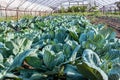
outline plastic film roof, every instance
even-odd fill
[[[25,10],[32,11],[51,11],[55,9],[64,4],[66,5],[64,6],[69,6],[73,4],[71,3],[74,3],[79,4],[77,3],[82,4],[87,4],[91,6],[95,6],[96,5],[100,8],[104,6],[110,6],[115,3],[115,2],[120,1],[120,0],[0,0],[0,5],[2,8],[11,9],[16,9],[23,10],[27,11]]]

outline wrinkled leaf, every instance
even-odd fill
[[[84,63],[78,63],[77,66],[78,69],[81,74],[85,77],[91,80],[108,80],[108,76],[106,75],[107,74],[103,72],[105,71],[103,71],[98,67],[94,65],[87,62],[82,62]]]
[[[96,53],[89,49],[85,49],[87,50],[84,50],[82,57],[84,61],[90,63],[92,65],[100,66],[101,62],[99,57]]]

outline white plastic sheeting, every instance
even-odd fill
[[[6,8],[7,7],[9,9],[16,9],[18,6],[20,10],[25,10],[25,9],[29,11],[30,10],[32,9],[34,11],[51,11],[52,9],[48,7],[37,3],[37,1],[40,1],[38,0],[31,0],[33,1],[27,0],[0,0],[1,5],[0,3],[0,5]]]
[[[4,7],[8,7],[6,6],[9,5],[8,8],[12,8],[13,9],[19,7],[19,9],[24,10],[24,9],[28,10],[32,10],[30,9],[37,11],[52,11],[52,8],[56,8],[63,4],[67,2],[69,2],[68,5],[69,7],[69,3],[73,3],[77,2],[75,3],[79,2],[79,4],[80,4],[87,1],[89,5],[94,6],[96,3],[99,7],[103,6],[115,3],[115,2],[120,1],[120,0],[0,0],[0,5]]]
[[[59,8],[63,5],[64,7],[64,4],[66,8],[67,7],[73,4],[75,5],[76,3],[76,5],[80,4],[78,5],[84,4],[88,4],[91,8],[91,6],[95,6],[95,5],[99,7],[100,8],[104,7],[102,6],[106,6],[108,7],[112,5],[112,7],[114,3],[118,1],[120,1],[120,0],[0,0],[0,9],[6,9],[8,14],[11,15],[11,16],[16,14],[16,11],[11,11],[7,9],[22,10],[23,12],[20,13],[24,13],[24,11],[32,12],[37,11],[50,12]],[[1,10],[0,13],[1,14],[5,15],[6,14],[5,11],[3,11]]]
[[[95,1],[100,8],[103,6],[111,6],[115,4],[113,3],[120,1],[120,0],[95,0]]]
[[[39,15],[40,14],[39,11],[41,12],[45,12],[50,13],[53,9],[47,6],[42,5],[40,4],[40,0],[0,0],[0,10],[1,8],[0,12],[0,16],[13,16],[17,15],[17,9],[19,11],[18,15],[21,15],[24,14],[22,15],[26,14]]]

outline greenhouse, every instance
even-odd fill
[[[0,0],[0,80],[120,80],[120,0]]]

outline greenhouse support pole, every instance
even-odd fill
[[[39,16],[41,16],[41,12],[39,10]]]
[[[120,9],[117,11],[119,12],[118,15],[120,15]]]
[[[33,6],[35,2],[39,1],[37,0],[32,0],[32,2],[28,5],[27,6],[24,10],[24,12],[25,10],[24,15],[26,11],[29,10],[29,7]],[[32,15],[32,12],[30,10],[30,15]]]
[[[31,14],[34,12],[30,11],[30,15],[34,16]]]
[[[16,15],[18,21],[19,11],[18,13],[19,9],[17,6]]]
[[[25,12],[26,12],[24,9],[24,14],[25,16]]]
[[[5,13],[6,19],[6,21],[8,16],[7,15],[7,9],[5,9]]]
[[[50,11],[50,12],[52,16],[52,11]]]
[[[7,15],[7,11],[8,7],[16,0],[10,0],[5,8],[6,19],[6,21],[8,16]],[[10,1],[11,1],[11,2],[10,3]]]
[[[37,13],[35,10],[35,16],[37,16],[36,12]]]
[[[2,16],[2,9],[1,8],[2,8],[0,4],[0,17]]]
[[[18,5],[16,13],[17,15],[17,21],[20,15],[19,14],[19,12],[21,10],[19,10],[21,6],[25,4],[26,2],[27,1],[29,0],[24,0],[25,1],[20,1],[22,2]],[[23,10],[22,12],[24,12]]]
[[[48,15],[47,11],[45,11],[46,17]]]
[[[77,1],[77,5],[80,6],[79,3],[79,1]]]
[[[103,15],[105,12],[105,6],[103,6]]]
[[[31,11],[29,10],[28,9],[28,14],[31,15]]]
[[[115,14],[117,12],[115,7],[114,10]]]
[[[69,8],[70,6],[70,0],[68,0],[69,4]]]
[[[110,14],[112,14],[112,8],[110,6]]]

